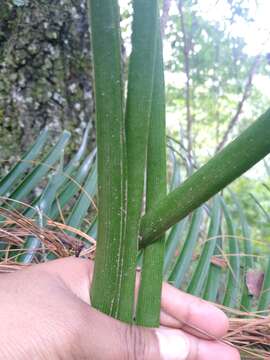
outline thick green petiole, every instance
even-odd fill
[[[123,112],[121,67],[119,21],[119,12],[117,0],[90,0],[89,6],[90,12],[93,55],[95,83],[97,137],[98,179],[98,236],[94,274],[91,292],[91,300],[94,307],[114,317],[118,317],[119,309],[121,266],[121,255],[124,237],[126,190],[125,151],[124,119]]]
[[[154,207],[158,198],[166,196],[166,133],[165,110],[165,98],[164,75],[162,51],[162,42],[159,30],[159,19],[158,21],[157,47],[156,51],[155,70],[150,126],[147,159],[146,211]],[[143,263],[141,275],[141,281],[138,298],[136,323],[144,326],[155,327],[159,326],[160,308],[161,293],[163,269],[164,255],[164,235],[156,243],[152,244],[144,250],[143,257]]]
[[[121,277],[121,293],[119,311],[119,319],[129,323],[133,322],[134,305],[133,301],[134,297],[136,263],[138,248],[138,240],[143,200],[144,183],[149,127],[153,86],[155,54],[156,48],[156,32],[158,9],[157,0],[133,0],[133,11],[134,9],[132,32],[132,52],[130,57],[127,98],[126,113],[127,165],[128,182],[127,213],[126,229],[124,249],[121,255],[122,264]]]
[[[156,207],[148,211],[142,220],[140,233],[141,237],[140,247],[145,247],[157,239],[168,229],[225,187],[249,169],[255,164],[266,156],[270,151],[270,109],[261,116],[247,129],[237,138],[207,163],[186,180],[183,184],[159,201]]]

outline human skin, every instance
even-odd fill
[[[163,284],[162,295],[161,326],[158,330],[128,325],[101,313],[90,306],[89,295],[93,270],[93,262],[85,259],[65,258],[38,265],[34,265],[26,269],[7,274],[0,274],[0,296],[1,300],[0,315],[0,360],[24,360],[28,359],[41,360],[72,360],[76,359],[113,360],[239,360],[240,356],[235,349],[216,340],[211,340],[204,334],[208,333],[213,338],[221,338],[228,331],[228,321],[225,315],[216,307],[190,295],[184,293],[167,284]]]

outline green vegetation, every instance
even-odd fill
[[[59,256],[59,246],[45,246],[43,233],[53,221],[62,222],[65,239],[76,239],[81,245],[79,253],[91,249],[96,240],[95,268],[91,294],[92,305],[107,314],[125,322],[154,327],[159,325],[160,297],[162,280],[166,279],[175,286],[195,295],[235,309],[267,312],[270,303],[269,228],[269,208],[270,188],[265,177],[265,183],[242,177],[228,188],[230,184],[270,153],[270,109],[265,112],[244,129],[239,125],[239,135],[226,145],[231,136],[230,129],[235,128],[251,85],[247,85],[239,104],[232,100],[238,88],[237,84],[247,77],[247,73],[240,71],[238,60],[242,59],[246,67],[254,65],[254,59],[240,57],[244,46],[239,39],[232,40],[237,59],[235,64],[223,56],[215,64],[214,76],[225,86],[218,88],[225,93],[214,103],[215,90],[204,85],[204,76],[211,74],[211,64],[219,40],[226,51],[231,48],[231,40],[198,15],[191,4],[189,11],[179,0],[178,18],[169,16],[170,32],[165,31],[165,38],[175,41],[174,51],[182,54],[170,65],[163,58],[163,46],[164,16],[160,23],[158,1],[133,0],[132,50],[130,55],[127,82],[122,77],[121,30],[118,4],[116,0],[90,0],[90,7],[92,46],[94,70],[97,138],[97,153],[88,151],[89,126],[76,153],[67,163],[64,157],[65,148],[70,140],[70,132],[64,131],[55,144],[48,144],[51,134],[46,128],[31,148],[8,174],[0,179],[1,208],[0,213],[3,232],[13,233],[20,224],[11,220],[17,213],[26,221],[31,219],[41,232],[33,231],[24,235],[23,242],[2,239],[0,257],[3,262],[11,258],[25,264],[49,260]],[[186,74],[185,86],[179,93],[168,84],[167,101],[169,112],[180,104],[185,110],[184,124],[186,131],[180,141],[173,128],[166,144],[166,106],[164,72],[167,65],[174,72],[180,71]],[[207,127],[213,121],[230,126],[218,130],[219,134],[208,156],[199,152],[206,143],[197,145],[193,140],[206,125],[197,121],[201,116],[207,120]],[[247,275],[256,268],[266,271],[262,288],[256,293],[248,286]],[[141,265],[141,281],[138,294],[138,303],[134,304],[136,268]],[[192,38],[199,42],[201,47],[192,58],[188,42]],[[207,30],[208,38],[194,31],[192,19]],[[227,119],[236,108],[238,112],[232,117],[233,123]],[[77,251],[73,242],[71,254]],[[231,84],[239,69],[239,77]],[[202,87],[206,96],[200,96]],[[267,160],[264,168],[269,171]],[[182,38],[177,37],[182,29]]]

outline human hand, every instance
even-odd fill
[[[88,260],[72,258],[65,258],[38,265],[34,265],[26,269],[12,273],[0,275],[0,295],[1,299],[0,318],[0,359],[4,360],[9,359],[23,360],[27,359],[40,360],[44,359],[53,360],[91,359],[96,360],[184,360],[240,360],[239,354],[234,348],[217,341],[207,340],[205,336],[200,334],[206,332],[215,338],[224,336],[228,328],[228,321],[226,317],[220,310],[209,304],[190,295],[183,293],[167,284],[163,285],[162,296],[161,325],[160,329],[151,329],[128,325],[107,316],[89,306],[89,291],[93,269],[93,263]],[[198,327],[201,331],[193,330]]]

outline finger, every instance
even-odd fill
[[[33,269],[37,270],[44,271],[53,275],[57,275],[70,290],[75,294],[82,300],[89,304],[90,304],[90,298],[89,291],[92,280],[93,269],[94,265],[92,261],[86,259],[71,257],[64,258],[55,260],[45,263],[33,266]]]
[[[179,329],[183,326],[183,323],[180,321],[176,319],[170,315],[168,315],[165,311],[161,310],[160,317],[160,323],[163,327],[164,326],[172,328]]]
[[[237,351],[227,345],[217,342],[209,341],[197,338],[183,332],[184,331],[165,328],[152,329],[128,325],[111,318],[94,309],[88,307],[84,311],[88,313],[82,317],[86,320],[84,327],[80,325],[80,342],[78,345],[83,351],[82,358],[87,354],[89,358],[113,360],[116,359],[126,359],[133,360],[137,359],[150,360],[212,360],[216,359],[223,360],[240,360],[239,355]]]
[[[226,315],[219,309],[213,305],[194,296],[184,293],[170,285],[164,282],[162,290],[162,294],[161,305],[162,309],[161,316],[161,324],[170,327],[180,328],[192,334],[205,338],[207,334],[213,338],[219,338],[223,336],[227,333],[229,325]]]
[[[223,312],[212,305],[195,297],[182,292],[168,284],[164,283],[162,293],[162,301],[161,324],[170,327],[180,328],[197,336],[206,337],[206,333],[215,338],[223,336],[227,332],[228,326],[228,321]],[[81,299],[89,304],[90,303],[89,290],[92,278],[94,263],[86,259],[79,259],[74,257],[70,257],[51,261],[51,262],[35,266],[50,273],[58,275],[68,288]],[[200,329],[201,331],[194,330],[194,327]],[[138,283],[139,277],[136,278]]]
[[[80,324],[79,328],[80,336],[79,342],[77,344],[80,351],[81,358],[90,359],[97,359],[116,360],[126,359],[133,360],[137,359],[150,360],[161,360],[163,359],[160,354],[159,342],[154,330],[149,328],[144,328],[126,324],[110,317],[84,304],[88,308],[85,308],[83,318],[84,325]]]
[[[162,359],[179,360],[217,360],[215,359],[224,360],[240,360],[240,356],[238,351],[232,347],[226,344],[222,343],[218,341],[209,341],[204,339],[200,339],[184,332],[180,330],[174,330],[163,328],[157,329],[157,334],[159,341],[160,347],[160,351]],[[180,347],[182,350],[181,355],[179,352]]]

